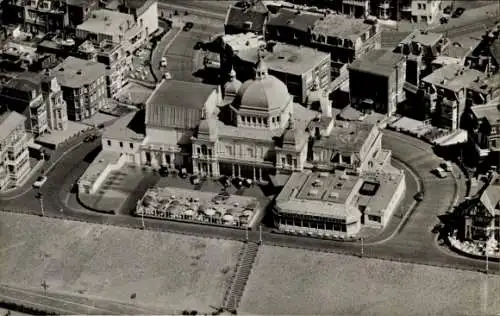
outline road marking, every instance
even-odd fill
[[[59,162],[62,158],[63,158],[70,152],[79,146],[84,142],[81,141],[69,148],[61,154],[61,155],[45,172],[45,174],[48,174]],[[7,201],[16,199],[30,192],[32,189],[29,185],[26,190],[16,195],[10,197],[2,198],[3,201]]]
[[[0,295],[3,299],[3,301],[12,302],[17,302],[24,303],[22,302],[29,304],[28,306],[37,306],[45,311],[48,307],[49,310],[58,310],[59,312],[64,311],[61,314],[65,313],[71,315],[69,314],[74,314],[74,311],[68,310],[67,309],[44,305],[37,302],[33,302],[28,300],[20,299],[17,297],[12,297],[7,295],[1,294]]]
[[[7,287],[12,291],[27,294],[36,297],[41,297],[50,300],[58,302],[66,303],[72,305],[79,306],[84,308],[97,310],[107,312],[105,313],[112,314],[112,312],[108,310],[90,305],[82,304],[59,298],[52,297],[49,295],[45,295],[37,294],[35,291],[16,289],[15,287],[3,286],[4,288]],[[55,293],[53,294],[57,294],[59,293]]]

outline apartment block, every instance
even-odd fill
[[[41,79],[38,74],[26,72],[21,74],[7,82],[0,90],[0,102],[7,106],[9,110],[17,112],[27,117],[26,124],[26,130],[32,133],[36,138],[49,130],[47,115],[47,111],[41,88]]]
[[[2,15],[3,23],[8,24],[21,24],[27,32],[40,33],[54,32],[63,29],[68,26],[69,21],[66,9],[66,4],[64,1],[42,0],[7,0],[2,2]]]
[[[54,68],[53,73],[57,79],[61,86],[62,94],[67,106],[67,114],[69,119],[75,121],[80,121],[89,118],[104,106],[107,97],[106,88],[106,69],[105,65],[97,62],[71,57],[67,57],[61,64]]]
[[[31,139],[25,129],[25,123],[26,117],[14,111],[7,111],[0,115],[0,191],[15,187],[21,183],[28,174],[31,168],[29,161],[28,143]]]
[[[381,49],[372,51],[349,65],[349,78],[350,100],[352,106],[363,111],[375,111],[383,114],[390,115],[395,113],[400,102],[404,101],[405,97],[403,88],[406,77],[406,60],[402,55],[394,53],[388,50]]]
[[[271,40],[296,45],[303,45],[318,49],[331,54],[331,63],[332,77],[335,78],[340,75],[340,71],[343,66],[352,62],[357,58],[362,56],[371,50],[380,48],[381,44],[381,38],[379,26],[378,24],[337,14],[323,14],[301,10],[285,8],[281,8],[277,13],[271,16],[266,27],[266,40]]]
[[[63,97],[61,87],[56,77],[47,70],[42,76],[41,81],[41,87],[42,93],[46,108],[47,114],[47,118],[48,126],[51,131],[60,130],[65,130],[67,127],[67,105]]]
[[[419,110],[427,115],[426,119],[432,119],[433,125],[444,128],[454,130],[460,127],[460,120],[464,111],[466,102],[466,88],[478,78],[484,75],[482,72],[459,65],[452,64],[439,69],[422,79],[419,89],[419,97],[424,108]]]

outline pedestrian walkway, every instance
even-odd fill
[[[226,310],[231,311],[236,311],[242,296],[250,274],[254,264],[259,248],[259,244],[254,242],[248,242],[244,244],[243,249],[238,262],[237,269],[232,282],[224,301],[224,306]]]
[[[37,138],[35,142],[41,145],[49,148],[54,149],[58,147],[62,144],[66,142],[70,139],[92,128],[92,127],[86,124],[80,123],[81,122],[68,121],[68,125],[66,129],[61,131],[53,131],[49,134],[45,134]]]

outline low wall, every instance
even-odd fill
[[[477,255],[466,252],[454,246],[452,242],[449,239],[449,235],[446,240],[447,244],[449,245],[450,249],[456,253],[466,257],[479,260],[486,261],[486,256],[482,255]],[[488,256],[488,261],[496,262],[500,262],[500,258],[497,256]]]
[[[102,183],[108,176],[110,172],[115,171],[121,168],[125,164],[127,157],[126,155],[121,155],[116,163],[109,163],[94,181],[91,186],[90,192],[91,194],[95,194],[99,189]]]

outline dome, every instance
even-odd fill
[[[224,94],[227,96],[235,96],[238,92],[242,85],[241,81],[240,81],[237,79],[233,79],[229,81],[224,85]]]
[[[275,77],[271,75],[264,76],[264,78],[246,81],[239,90],[235,101],[234,106],[241,108],[245,108],[268,111],[269,110],[280,109],[289,103],[291,97],[285,84]]]

